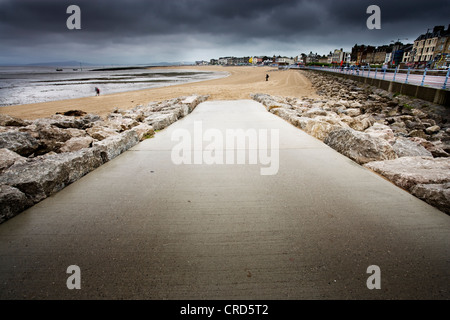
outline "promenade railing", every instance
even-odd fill
[[[410,68],[406,69],[395,68],[395,69],[363,67],[358,68],[356,67],[342,67],[335,68],[329,67],[309,66],[308,69],[320,70],[329,72],[346,74],[351,75],[355,75],[363,77],[393,81],[401,83],[410,84],[441,89],[446,90],[450,90],[449,76],[450,78],[450,69],[446,70],[418,69],[414,69]]]

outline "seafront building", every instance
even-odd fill
[[[211,59],[209,64],[231,66],[234,65],[274,65],[278,66],[319,64],[320,65],[335,65],[377,66],[411,68],[448,69],[450,65],[450,23],[446,30],[445,26],[435,26],[432,31],[428,30],[426,33],[422,34],[412,43],[403,44],[400,39],[387,45],[375,46],[360,44],[356,44],[351,50],[351,52],[345,52],[343,48],[336,49],[328,54],[322,56],[317,53],[310,52],[309,54],[301,53],[294,58],[290,57],[275,56],[271,57],[266,56],[240,57],[222,57],[218,59]],[[201,64],[208,64],[207,62],[200,61]]]
[[[258,66],[263,65],[271,65],[284,66],[293,65],[297,63],[296,58],[290,57],[275,56],[271,57],[263,56],[255,56],[251,57],[247,56],[245,57],[221,57],[218,59],[211,59],[209,64],[215,65],[231,66],[235,66],[254,65]]]
[[[431,32],[429,30],[424,34],[420,35],[415,41],[409,58],[407,62],[413,62],[414,66],[418,67],[439,68],[447,66],[450,64],[450,24],[446,30],[444,26],[435,26]]]
[[[351,54],[347,52],[344,52],[343,48],[339,49],[335,49],[332,55],[331,59],[331,63],[334,64],[349,64],[351,61]]]

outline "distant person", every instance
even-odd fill
[[[270,80],[269,79],[269,75],[267,73],[266,75],[266,81]]]
[[[100,94],[100,89],[97,87],[95,88],[96,96],[99,96]]]

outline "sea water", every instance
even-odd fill
[[[99,87],[101,95],[160,87],[225,77],[228,73],[222,72],[213,72],[184,69],[146,68],[122,68],[118,69],[84,68],[63,68],[61,72],[54,67],[0,67],[0,106],[6,106],[44,102],[95,96],[95,88]]]

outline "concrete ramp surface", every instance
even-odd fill
[[[204,102],[191,114],[54,195],[0,226],[0,299],[273,299],[277,300],[320,299],[450,299],[450,217],[334,151],[326,145],[266,111],[261,104],[249,100]],[[67,268],[73,265],[80,267],[81,289],[69,290]],[[256,143],[227,143],[227,132],[245,132],[249,142],[256,133]],[[188,138],[192,147],[191,164],[187,164],[188,154],[181,148]],[[381,285],[381,289],[369,289],[367,283]],[[269,174],[262,174],[262,169],[273,168]],[[369,266],[377,266],[380,272],[375,272]]]

